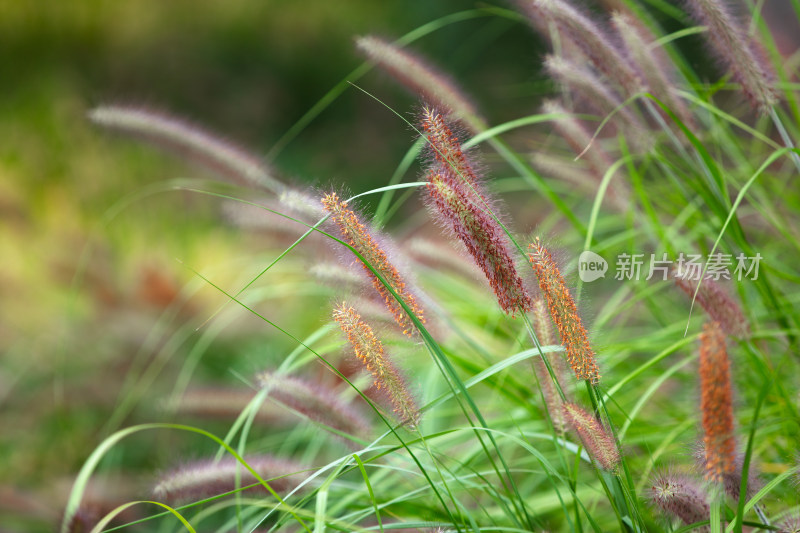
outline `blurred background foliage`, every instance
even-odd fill
[[[233,283],[235,266],[253,259],[248,239],[220,217],[220,201],[193,193],[157,188],[172,178],[204,176],[202,171],[153,148],[97,129],[86,121],[86,111],[102,103],[141,105],[183,116],[263,156],[315,102],[363,62],[352,46],[354,36],[372,33],[393,39],[442,16],[477,6],[473,3],[455,0],[420,1],[324,0],[132,1],[79,0],[66,2],[0,0],[0,76],[5,81],[0,102],[0,344],[3,356],[0,366],[0,523],[12,528],[14,516],[29,513],[48,525],[57,520],[72,477],[95,446],[110,430],[107,417],[126,393],[125,378],[138,363],[140,371],[175,333],[153,333],[158,324],[188,323],[187,339],[224,299],[202,283],[186,296],[192,272],[175,259],[199,271],[223,270],[217,281]],[[385,184],[415,137],[407,125],[360,91],[349,89],[271,161],[289,181],[325,187],[344,184],[356,192]],[[470,91],[493,124],[536,111],[537,102],[529,96],[540,85],[535,50],[540,41],[524,24],[502,17],[479,17],[444,27],[413,44]],[[210,347],[199,373],[225,375],[243,353],[245,375],[260,369],[262,353],[294,347],[283,338],[265,344],[265,327],[254,320]],[[411,120],[419,103],[375,70],[357,82]],[[126,464],[164,465],[143,451],[140,458],[126,457]],[[319,315],[307,314],[309,332],[320,325]],[[153,419],[152,413],[143,412],[132,421]]]

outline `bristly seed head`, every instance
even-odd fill
[[[696,480],[685,474],[674,473],[667,471],[662,471],[652,478],[650,493],[650,499],[656,506],[664,512],[680,519],[684,524],[688,525],[708,519],[710,510],[705,494],[699,486]]]
[[[602,469],[611,472],[615,471],[620,461],[620,454],[613,437],[594,416],[576,404],[564,403],[563,408],[564,417],[570,429],[576,433],[589,454]]]
[[[363,36],[356,40],[357,48],[401,83],[415,93],[451,111],[455,118],[464,122],[473,134],[486,129],[486,123],[478,114],[474,106],[454,83],[421,58],[405,49],[399,47],[375,36]]]
[[[543,357],[535,357],[533,361],[534,370],[539,381],[547,410],[554,427],[557,433],[563,435],[567,428],[567,424],[562,407],[563,402],[557,390],[543,358],[546,357],[563,391],[566,384],[565,375],[565,367],[563,359],[556,354],[543,354]],[[541,346],[549,346],[557,343],[552,329],[550,315],[545,301],[541,298],[536,298],[533,302],[533,325],[536,336]]]
[[[421,125],[427,138],[429,151],[434,159],[444,166],[449,168],[460,178],[474,188],[479,186],[479,180],[473,165],[463,151],[460,141],[448,125],[441,113],[429,107],[424,107]]]
[[[176,503],[196,501],[235,490],[237,487],[246,487],[259,482],[254,475],[234,458],[229,457],[216,461],[206,460],[194,462],[164,474],[153,490],[156,499],[170,503]],[[262,477],[274,491],[282,492],[297,486],[306,476],[302,473],[303,467],[295,463],[265,455],[245,457],[246,463]],[[266,488],[260,484],[247,490],[251,492],[266,492]]]
[[[245,186],[267,189],[279,194],[287,188],[273,177],[273,173],[262,161],[243,150],[207,131],[182,120],[163,113],[138,108],[109,105],[92,109],[88,114],[91,121],[101,126],[145,139],[157,146],[193,160]]]
[[[725,337],[718,322],[705,323],[700,339],[699,373],[700,379],[702,424],[704,432],[705,466],[705,476],[707,480],[718,482],[723,481],[724,475],[734,472],[736,459],[734,429],[734,418],[730,372],[730,366],[725,344]]]
[[[740,307],[726,292],[722,287],[708,275],[700,285],[695,300],[714,322],[719,323],[725,333],[736,337],[745,338],[749,337],[750,333],[749,325]],[[690,298],[694,297],[700,275],[694,275],[687,269],[683,270],[675,269],[672,274],[676,285]]]
[[[482,270],[495,294],[502,309],[513,316],[518,312],[527,312],[531,306],[531,299],[517,270],[507,245],[508,237],[497,222],[486,210],[483,199],[462,183],[445,167],[429,170],[426,201],[443,222],[465,246],[477,265]]]
[[[730,13],[722,0],[693,0],[684,2],[696,20],[707,27],[707,35],[715,52],[732,72],[752,106],[760,112],[765,113],[778,102],[778,94],[773,85],[774,73],[758,44],[748,33],[746,29]]]
[[[724,472],[722,476],[723,488],[726,494],[734,501],[738,501],[741,489],[741,484],[743,475],[744,459],[744,453],[735,453],[734,468],[728,472]],[[746,491],[746,498],[750,499],[762,486],[758,473],[754,464],[751,461],[748,466],[748,471]],[[697,447],[694,454],[696,468],[704,474],[708,469],[705,447],[702,442]]]
[[[492,198],[482,187],[474,165],[464,153],[460,143],[439,111],[427,107],[423,114],[422,127],[430,144],[433,160],[427,171],[426,203],[442,225],[453,233],[465,246],[478,267],[482,270],[495,294],[502,309],[513,316],[518,312],[525,312],[531,309],[531,299],[517,270],[510,251],[510,242],[508,236],[492,212]]]
[[[329,193],[322,198],[322,206],[330,213],[333,221],[339,229],[342,239],[353,247],[384,279],[391,288],[403,301],[420,322],[425,322],[424,314],[414,295],[406,286],[406,282],[395,267],[389,260],[385,251],[381,248],[354,211],[348,208],[346,202],[342,201],[336,193]],[[394,296],[366,264],[362,263],[365,272],[371,278],[373,286],[378,292],[397,323],[403,330],[404,334],[411,336],[415,330],[412,320]]]
[[[375,386],[386,391],[392,403],[394,411],[402,423],[407,424],[412,427],[416,426],[419,418],[419,411],[412,397],[402,376],[385,353],[383,345],[373,332],[372,328],[362,320],[360,315],[351,307],[343,303],[334,309],[333,317],[347,337],[350,344],[355,354],[365,365],[367,369],[373,376]]]
[[[256,381],[261,388],[268,388],[270,398],[315,421],[350,435],[362,436],[367,434],[369,425],[360,413],[355,410],[352,406],[344,402],[335,391],[321,383],[314,383],[305,381],[299,378],[265,371],[260,373],[256,377]]]
[[[559,29],[561,34],[575,43],[596,69],[601,72],[610,80],[622,88],[625,98],[632,96],[642,90],[643,84],[634,70],[628,63],[624,56],[619,52],[604,30],[599,27],[585,14],[565,0],[534,0],[527,3],[528,10],[531,17],[538,17],[551,22]]]
[[[589,343],[587,332],[578,314],[577,307],[566,285],[564,278],[552,258],[549,252],[541,243],[538,237],[530,246],[529,259],[539,281],[540,290],[547,301],[550,313],[557,328],[566,351],[567,359],[577,379],[582,380],[588,380],[592,383],[599,383],[599,373],[595,360],[595,355]]]

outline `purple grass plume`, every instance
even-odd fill
[[[398,81],[414,93],[442,108],[448,109],[453,119],[460,120],[473,134],[486,129],[487,125],[479,115],[475,107],[454,83],[426,61],[405,49],[374,36],[357,37],[356,44],[359,51],[386,71]]]
[[[570,403],[564,403],[562,409],[568,426],[579,438],[587,452],[599,467],[610,472],[615,472],[621,459],[614,437],[592,414],[576,404]]]
[[[644,85],[639,76],[604,29],[595,24],[586,14],[566,0],[525,0],[522,5],[532,19],[539,19],[534,25],[538,26],[545,21],[557,27],[562,37],[574,43],[592,64],[596,70],[604,74],[607,79],[621,88],[625,99],[644,89]]]
[[[505,231],[492,213],[492,198],[482,188],[475,165],[464,154],[460,144],[440,112],[426,107],[423,114],[422,126],[431,144],[432,160],[427,170],[427,183],[425,201],[435,219],[463,243],[477,265],[484,273],[502,309],[513,316],[531,309],[532,301],[517,270],[511,251],[511,243]]]
[[[773,83],[775,75],[762,50],[753,37],[749,35],[747,29],[730,11],[723,0],[688,0],[684,3],[695,20],[707,27],[706,35],[716,55],[731,72],[740,85],[751,106],[761,113],[767,113],[778,101],[778,94]]]
[[[686,525],[709,519],[710,507],[705,493],[701,488],[698,480],[686,474],[663,471],[656,474],[652,479],[649,494],[651,502],[664,513],[672,518],[678,518]]]
[[[138,108],[108,105],[95,108],[88,112],[89,119],[97,125],[146,140],[156,146],[196,162],[229,179],[239,185],[259,189],[265,189],[277,194],[285,190],[285,186],[273,177],[273,173],[264,162],[236,146],[203,129],[193,125],[184,120],[156,111]]]
[[[369,425],[362,415],[350,405],[345,402],[332,390],[321,383],[311,383],[298,378],[264,371],[255,376],[257,384],[262,388],[269,388],[269,397],[312,420],[346,434],[356,436],[363,436],[367,434]]]
[[[228,456],[218,461],[206,460],[192,462],[163,474],[153,489],[154,496],[157,500],[172,504],[191,502],[215,496],[254,484],[258,484],[245,490],[249,493],[268,493],[267,489],[257,481],[256,477],[243,465],[234,458]],[[304,468],[297,463],[265,455],[244,457],[247,463],[277,493],[286,492],[296,487],[306,476],[303,472]]]

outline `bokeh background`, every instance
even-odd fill
[[[131,396],[126,379],[146,369],[171,341],[178,357],[184,357],[194,331],[223,301],[213,288],[195,284],[190,298],[186,287],[197,280],[192,270],[218,273],[217,282],[232,281],[238,265],[253,263],[254,242],[221,216],[219,199],[160,186],[176,178],[204,178],[203,171],[152,147],[99,130],[86,120],[86,111],[99,104],[130,104],[168,111],[210,129],[260,155],[266,155],[305,112],[363,62],[353,47],[354,36],[371,33],[393,39],[439,18],[478,6],[469,1],[280,0],[176,1],[144,0],[117,2],[86,0],[55,2],[0,0],[0,77],[5,81],[0,98],[0,473],[0,531],[49,531],[58,519],[74,476],[96,445],[116,427],[158,418],[159,378],[167,389],[174,374],[142,381],[144,389]],[[343,186],[357,192],[385,184],[415,137],[408,126],[361,92],[350,88],[270,161],[286,180],[318,187]],[[549,85],[539,78],[536,51],[541,41],[523,24],[507,17],[483,16],[448,25],[419,40],[414,47],[470,90],[493,124],[537,110],[532,94]],[[259,368],[259,360],[293,347],[283,338],[275,339],[263,324],[252,322],[215,337],[197,377],[229,376],[233,361],[243,361],[243,374]],[[357,82],[412,121],[419,103],[379,72],[371,72]],[[158,468],[176,457],[153,458],[150,443],[117,459],[127,471]],[[123,397],[150,397],[153,407],[124,410],[112,423],[108,419]],[[286,313],[317,328],[320,314],[295,309],[287,296]],[[188,328],[182,345],[176,339],[178,327]]]

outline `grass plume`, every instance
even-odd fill
[[[576,378],[580,380],[587,380],[592,383],[598,383],[600,376],[595,360],[595,354],[589,343],[588,334],[579,316],[575,302],[566,285],[564,278],[549,252],[537,237],[535,241],[529,245],[530,250],[529,259],[538,279],[541,292],[547,302],[550,313],[561,337],[561,341],[565,348],[568,362]]]
[[[394,411],[400,421],[412,427],[416,426],[419,418],[419,411],[409,390],[404,379],[384,350],[383,344],[375,335],[371,327],[363,321],[354,308],[343,303],[334,308],[333,317],[346,336],[355,354],[363,363],[374,379],[374,383],[377,388],[386,392],[391,400]]]
[[[491,211],[491,199],[486,191],[481,191],[477,173],[474,168],[464,157],[460,147],[438,111],[426,109],[423,122],[423,128],[431,131],[432,145],[436,154],[427,171],[426,202],[435,219],[464,244],[475,263],[484,273],[502,309],[513,316],[518,312],[525,312],[530,309],[532,301],[518,272],[510,250],[510,242],[507,235]]]
[[[358,216],[336,193],[329,193],[323,197],[322,204],[336,225],[343,240],[348,243],[363,256],[366,261],[380,274],[417,317],[420,321],[425,322],[424,314],[414,295],[407,286],[406,282],[378,242]],[[411,336],[415,330],[412,322],[403,308],[388,289],[366,264],[362,264],[364,270],[371,280],[374,288],[378,292],[404,334]]]
[[[750,36],[746,28],[735,18],[722,0],[691,0],[684,3],[695,20],[707,27],[707,36],[715,53],[729,70],[740,84],[744,93],[752,106],[763,114],[767,112],[778,102],[778,94],[773,85],[774,74],[757,42]]]
[[[267,493],[266,488],[259,484],[254,475],[234,458],[227,457],[218,461],[206,460],[192,462],[163,474],[153,489],[154,496],[157,500],[172,504],[192,502],[211,497],[254,484],[258,485],[245,490],[252,493]],[[305,476],[303,467],[296,463],[266,455],[246,456],[246,463],[254,470],[278,493],[288,491],[301,482]]]
[[[666,514],[679,519],[686,525],[692,524],[709,518],[710,508],[706,496],[696,480],[687,474],[677,473],[669,471],[658,472],[652,479],[649,494],[652,503]]]
[[[416,94],[440,107],[450,110],[452,118],[463,121],[473,134],[486,129],[486,124],[470,101],[454,83],[421,57],[376,36],[363,36],[356,39],[356,46],[365,56],[385,70],[402,84]]]
[[[730,368],[725,342],[725,337],[718,322],[705,323],[700,339],[700,357],[699,370],[701,394],[701,402],[700,409],[702,417],[705,469],[706,480],[721,482],[726,474],[734,473],[736,463],[734,429],[733,396],[731,385]]]
[[[614,438],[591,413],[574,403],[564,403],[562,407],[564,418],[568,426],[578,437],[589,454],[601,469],[611,472],[615,472],[619,464],[621,457]]]
[[[279,195],[286,187],[273,177],[273,172],[261,161],[244,150],[217,136],[184,120],[160,112],[139,108],[108,105],[94,108],[88,114],[90,120],[99,126],[141,138],[159,147],[191,160],[195,161],[243,186],[269,190]]]

